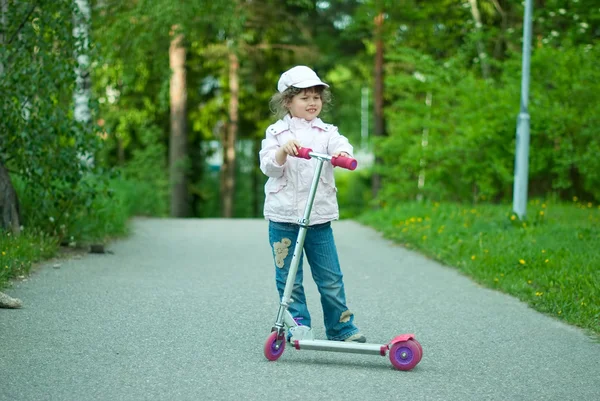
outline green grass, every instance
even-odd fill
[[[449,266],[453,266],[482,285],[508,293],[529,304],[532,308],[600,335],[600,206],[575,201],[571,204],[546,203],[536,200],[529,203],[526,221],[520,221],[511,211],[511,205],[480,205],[471,207],[453,204],[408,203],[365,213],[358,219],[362,223],[373,226],[387,237]]]
[[[26,276],[30,271],[34,263],[52,258],[59,253],[61,241],[69,243],[70,246],[85,247],[91,243],[105,242],[113,238],[123,236],[128,233],[127,222],[132,215],[151,215],[160,214],[162,203],[155,191],[145,183],[134,182],[123,180],[113,180],[110,185],[112,190],[110,195],[102,194],[93,199],[90,210],[77,210],[74,214],[66,236],[56,234],[51,235],[35,228],[25,227],[21,235],[17,236],[0,231],[0,290],[8,286],[11,279],[20,276]],[[21,196],[21,205],[25,210],[35,206],[35,201]]]
[[[34,233],[24,232],[17,237],[9,233],[0,233],[0,289],[6,287],[10,279],[28,274],[31,268],[33,263],[49,258],[55,255],[59,247],[58,240],[42,233]]]

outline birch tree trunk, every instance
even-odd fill
[[[479,36],[477,41],[477,45],[478,57],[479,58],[482,71],[482,76],[486,79],[490,77],[490,72],[489,65],[487,61],[487,53],[485,49],[485,44]],[[476,30],[479,35],[482,30],[482,21],[477,2],[477,0],[469,0],[472,15],[475,22]]]
[[[74,115],[75,120],[86,125],[90,123],[91,117],[89,104],[91,97],[91,82],[89,70],[89,37],[91,12],[88,0],[75,0],[79,13],[74,15],[74,20],[73,37],[78,38],[76,55],[77,65],[75,69],[76,75],[76,87],[74,95],[74,100],[75,104]]]
[[[229,120],[226,131],[223,149],[223,158],[224,156],[221,184],[222,216],[226,218],[233,218],[235,190],[235,169],[236,155],[235,146],[237,138],[238,125],[239,93],[239,60],[237,55],[233,49],[229,54],[229,84],[230,90],[229,113]]]
[[[178,27],[173,27],[171,44],[169,50],[170,67],[172,71],[170,83],[170,104],[171,108],[170,117],[171,129],[169,147],[169,166],[171,190],[171,199],[170,212],[172,217],[189,217],[190,207],[188,198],[187,177],[188,154],[186,108],[187,97],[185,64],[186,56],[186,51],[183,45],[183,35],[175,32]]]

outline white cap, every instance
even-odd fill
[[[315,72],[310,68],[306,66],[295,66],[282,74],[279,80],[277,87],[279,92],[283,92],[290,87],[302,88],[307,88],[320,85],[327,87],[329,87],[329,85],[321,81]]]

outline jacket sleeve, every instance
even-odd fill
[[[332,125],[330,133],[330,137],[328,143],[327,151],[329,155],[339,152],[344,152],[348,153],[353,158],[353,146],[349,142],[347,138],[339,133],[338,128]]]
[[[282,176],[284,172],[284,168],[286,164],[280,165],[276,162],[275,157],[276,150],[280,147],[276,138],[273,134],[266,132],[266,138],[262,140],[262,144],[260,152],[259,151],[260,167],[261,171],[268,177],[277,178]]]

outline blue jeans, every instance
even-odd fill
[[[288,310],[299,324],[311,326],[311,318],[307,307],[303,284],[303,271],[302,266],[305,253],[310,265],[312,276],[320,293],[327,338],[331,340],[343,340],[359,332],[358,328],[353,324],[354,315],[347,309],[343,279],[330,222],[308,227],[304,244],[304,251],[301,256]],[[273,251],[276,274],[276,285],[281,299],[283,294],[294,251],[299,230],[299,225],[290,223],[280,223],[269,221],[269,240]]]

